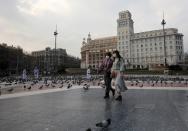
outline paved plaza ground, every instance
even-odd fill
[[[123,102],[117,102],[112,98],[108,100],[103,100],[104,89],[100,88],[93,88],[86,91],[81,88],[75,89],[63,91],[57,88],[56,91],[50,92],[31,94],[30,95],[26,94],[22,96],[9,97],[5,97],[1,96],[0,103],[0,131],[84,131],[88,128],[92,128],[92,130],[102,130],[95,127],[96,123],[104,119],[111,118],[112,122],[108,129],[105,131],[188,131],[188,90],[168,90],[140,89],[130,89],[125,93],[123,93]]]

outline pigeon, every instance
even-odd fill
[[[31,90],[31,86],[30,86],[26,89]]]
[[[87,128],[89,129],[86,129],[86,131],[92,131],[91,128]]]
[[[140,87],[141,89],[143,86],[143,84],[141,84]]]
[[[84,84],[83,88],[84,90],[88,90],[90,85],[86,84]]]
[[[49,84],[44,85],[47,87],[49,87]]]
[[[108,120],[103,120],[103,121],[96,124],[97,127],[108,128],[106,127],[110,126],[111,122],[111,119],[106,119]]]
[[[164,84],[165,82],[165,86],[167,86],[167,82],[165,80]]]
[[[56,86],[52,84],[53,85],[51,85],[54,89]]]
[[[80,85],[81,85],[81,81],[78,81],[77,84]]]
[[[43,88],[43,85],[42,85],[38,88],[41,89]]]
[[[104,88],[105,88],[105,84],[102,84],[101,87]]]
[[[26,89],[26,85],[25,84],[23,88]]]
[[[32,86],[36,83],[32,83],[31,86]]]
[[[67,89],[68,89],[73,86],[70,84],[68,84]]]
[[[62,85],[58,88],[63,88],[63,83]]]
[[[11,92],[15,89],[11,88],[6,91]]]

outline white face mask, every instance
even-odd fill
[[[113,57],[116,58],[116,54],[113,54]]]
[[[106,58],[111,58],[108,56],[106,56]]]

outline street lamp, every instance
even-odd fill
[[[54,33],[55,41],[55,55],[54,62],[55,60],[54,64],[54,68],[55,74],[57,70],[56,69],[57,62],[56,53],[56,41],[58,33],[57,30],[57,26],[56,24],[56,29]]]
[[[164,62],[165,68],[167,66],[167,62],[166,53],[166,46],[165,35],[165,31],[164,27],[166,23],[166,21],[164,19],[164,12],[163,14],[163,19],[161,23],[162,27],[163,25],[163,29],[164,43],[164,54],[165,62],[164,60],[165,64]]]

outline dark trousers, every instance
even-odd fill
[[[106,88],[105,95],[108,96],[109,96],[109,92],[111,91],[115,91],[114,90],[111,85],[111,79],[112,81],[111,74],[112,73],[109,73],[105,72],[104,75],[104,80]]]

